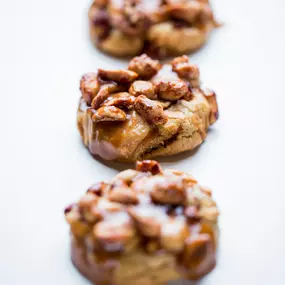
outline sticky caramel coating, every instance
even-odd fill
[[[159,58],[187,53],[199,49],[207,40],[210,33],[217,25],[212,10],[208,1],[194,0],[169,1],[161,0],[154,0],[150,1],[144,0],[114,0],[102,1],[94,0],[89,12],[89,17],[90,33],[91,39],[97,47],[103,51],[112,55],[124,57],[138,55],[144,52]]]
[[[100,69],[94,73],[88,73],[83,76],[80,82],[81,97],[77,114],[78,128],[85,144],[93,155],[98,155],[107,160],[130,161],[169,155],[193,149],[202,143],[206,137],[208,127],[218,119],[218,107],[215,93],[210,90],[202,89],[200,85],[200,72],[198,67],[190,62],[187,56],[176,57],[170,64],[161,65],[158,60],[154,60],[144,54],[129,61],[128,69],[116,70],[106,70]]]
[[[130,284],[153,285],[163,285],[170,281],[181,279],[190,280],[200,278],[212,270],[216,262],[216,253],[218,238],[218,229],[217,222],[219,213],[216,204],[212,198],[210,190],[199,185],[193,177],[186,173],[169,169],[163,170],[157,162],[148,160],[137,162],[136,170],[125,170],[109,181],[93,184],[77,203],[72,204],[65,209],[65,218],[70,227],[71,235],[71,253],[73,263],[83,275],[97,285],[119,285]]]

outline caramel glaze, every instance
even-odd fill
[[[157,133],[157,129],[156,126],[150,126],[139,116],[137,112],[133,110],[129,111],[124,110],[127,114],[127,120],[123,122],[97,122],[92,121],[91,116],[92,112],[88,115],[88,109],[91,109],[87,102],[81,97],[78,110],[79,114],[86,116],[84,125],[85,131],[88,135],[88,148],[93,155],[98,155],[106,160],[110,160],[121,159],[125,157],[125,151],[130,155],[130,150],[136,151],[138,143],[142,142],[145,139],[151,139],[155,137]],[[162,78],[167,79],[174,79],[179,78],[177,73],[173,72],[171,65],[164,64],[162,68],[150,81],[154,82]],[[137,137],[139,141],[131,140],[132,135],[129,133],[132,133],[134,138]],[[101,86],[110,82],[101,81]]]

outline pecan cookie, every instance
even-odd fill
[[[94,184],[78,202],[69,206],[65,210],[65,216],[71,231],[71,249],[72,261],[79,271],[96,285],[123,285],[127,284],[146,285],[162,285],[172,280],[183,279],[198,279],[212,270],[215,266],[218,235],[217,221],[219,213],[208,188],[201,187],[193,177],[188,174],[179,171],[167,169],[163,171],[156,161],[147,160],[137,163],[136,170],[127,170],[120,173],[110,181]]]
[[[89,12],[90,34],[92,40],[98,48],[107,53],[117,56],[132,56],[141,54],[143,51],[154,56],[163,57],[174,55],[179,55],[193,51],[201,47],[206,41],[213,28],[217,26],[210,6],[208,0],[154,0],[150,1],[142,0],[94,0]]]
[[[83,76],[80,83],[80,87],[82,94],[79,105],[77,117],[78,127],[84,142],[92,154],[98,155],[107,160],[132,161],[160,156],[170,155],[192,149],[201,144],[205,138],[208,127],[215,122],[218,116],[218,110],[215,93],[211,91],[200,89],[199,68],[189,62],[186,56],[175,58],[171,64],[162,66],[157,60],[153,60],[144,54],[131,60],[127,70],[106,70],[100,69],[95,73],[89,73]]]

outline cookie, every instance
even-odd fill
[[[198,279],[212,270],[216,262],[216,252],[218,237],[217,219],[219,214],[216,204],[213,200],[210,189],[200,186],[191,175],[179,171],[167,169],[163,171],[157,161],[145,160],[137,163],[136,170],[125,170],[109,181],[97,183],[90,187],[85,195],[76,203],[69,206],[65,209],[65,217],[70,227],[71,235],[71,253],[73,263],[81,273],[96,285],[123,285],[127,284],[146,285],[163,285],[170,281],[180,279]]]
[[[195,148],[202,143],[206,136],[209,125],[213,124],[218,117],[218,110],[215,92],[201,88],[199,70],[196,65],[189,63],[188,57],[184,56],[176,58],[169,64],[161,65],[158,60],[153,60],[144,54],[131,60],[127,70],[106,70],[100,69],[95,73],[88,73],[83,76],[80,83],[80,87],[82,94],[79,104],[77,116],[78,128],[85,144],[93,155],[98,155],[107,160],[132,161],[175,154]]]
[[[108,54],[121,57],[138,55],[144,52],[160,58],[176,55],[180,55],[194,51],[200,48],[207,40],[210,33],[217,25],[214,19],[213,12],[209,4],[208,0],[155,0],[151,1],[143,0],[94,0],[89,12],[90,35],[92,40],[97,47]]]

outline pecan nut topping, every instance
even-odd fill
[[[156,161],[142,161],[137,163],[137,170],[127,170],[117,175],[109,181],[94,184],[80,200],[65,209],[66,220],[70,227],[72,240],[72,258],[75,265],[83,274],[93,282],[100,285],[123,284],[137,284],[142,277],[156,285],[164,284],[171,280],[187,276],[187,279],[197,279],[212,270],[215,264],[217,237],[217,219],[208,219],[208,211],[218,210],[210,192],[198,184],[196,180],[186,173],[173,170],[163,170]],[[158,277],[161,282],[156,282],[153,274]],[[152,195],[160,191],[155,200]],[[182,201],[179,193],[183,193],[184,197]],[[195,210],[193,204],[194,198],[196,203]],[[132,272],[144,272],[137,275]],[[198,214],[199,219],[192,219]],[[140,185],[140,189],[136,186]]]
[[[135,81],[131,86],[129,90],[129,93],[137,97],[141,95],[144,95],[150,99],[154,99],[153,100],[157,99],[157,95],[155,94],[155,90],[153,85],[151,82],[147,81]]]
[[[98,92],[100,87],[99,83],[97,79],[97,74],[95,73],[88,73],[84,75],[83,75],[80,81],[80,89],[82,93],[82,97],[85,99],[88,104],[91,104],[92,100],[96,95]]]
[[[158,60],[154,60],[149,57],[145,54],[142,54],[141,56],[133,58],[130,62],[128,68],[130,70],[137,73],[141,79],[147,80],[153,77],[161,68],[162,67]]]
[[[138,76],[138,74],[132,71],[128,70],[110,70],[98,69],[98,76],[103,80],[109,81],[113,81],[119,83],[130,83],[134,81]]]
[[[100,108],[93,114],[92,119],[92,120],[97,122],[108,121],[110,122],[115,121],[125,121],[126,119],[126,113],[120,109],[114,106],[106,106]]]
[[[105,70],[101,69],[97,72],[86,75],[81,81],[82,98],[80,99],[77,117],[78,128],[85,144],[92,154],[100,156],[104,159],[122,161],[126,162],[152,158],[158,156],[170,155],[190,150],[198,146],[205,140],[209,126],[218,119],[218,108],[215,93],[203,89],[200,84],[200,75],[198,67],[190,62],[187,56],[181,56],[173,59],[172,63],[162,65],[156,60],[150,58],[145,54],[131,60],[129,64],[129,70]],[[104,121],[109,123],[95,124]]]
[[[172,101],[174,101],[181,99],[179,98],[191,96],[188,88],[186,83],[182,80],[180,79],[176,79],[170,80],[166,79],[160,81],[156,83],[156,90],[160,99]]]
[[[163,124],[167,122],[167,117],[164,113],[163,109],[160,105],[149,99],[145,96],[144,95],[140,95],[136,100],[134,106],[136,111],[147,121],[151,124],[158,125]]]

